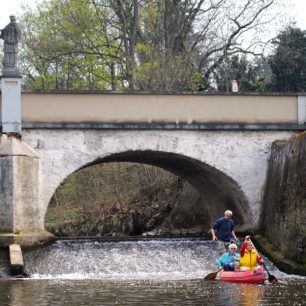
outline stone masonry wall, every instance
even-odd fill
[[[94,161],[125,152],[156,152],[162,154],[172,153],[181,158],[188,158],[198,162],[198,164],[186,168],[185,179],[197,176],[203,180],[194,179],[193,186],[198,185],[197,189],[203,193],[202,197],[207,199],[209,194],[220,197],[224,193],[223,201],[226,197],[224,191],[226,187],[229,193],[244,194],[248,202],[241,208],[241,214],[247,212],[248,223],[254,224],[259,218],[259,209],[261,201],[261,193],[264,185],[271,143],[277,139],[284,139],[293,135],[293,131],[253,131],[243,130],[235,131],[231,130],[227,131],[221,130],[212,131],[184,130],[98,130],[91,130],[81,129],[77,130],[60,129],[56,130],[32,129],[23,129],[23,140],[39,154],[41,162],[41,198],[44,208],[41,212],[41,217],[43,218],[51,198],[58,187],[69,175]],[[209,180],[207,173],[202,175],[199,171],[199,165],[208,165],[236,183],[236,189],[223,185],[220,176],[219,181],[215,181],[219,188],[218,192],[212,188],[203,190]],[[232,206],[223,207],[212,200],[210,210],[211,218],[215,219],[222,214],[223,210]],[[182,170],[178,162],[173,161],[173,167],[178,167],[177,172]],[[164,165],[158,165],[159,158],[154,158],[154,165],[162,167]],[[132,162],[138,162],[135,158]]]
[[[264,193],[263,202],[260,220],[260,228],[261,232],[284,257],[292,260],[300,264],[306,264],[306,132],[284,141],[275,141],[272,146],[265,191]]]

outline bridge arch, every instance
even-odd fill
[[[82,168],[101,162],[122,161],[140,162],[158,166],[186,179],[198,190],[207,204],[211,219],[219,216],[223,209],[232,209],[235,215],[235,219],[238,223],[248,225],[258,222],[261,197],[261,191],[264,186],[267,168],[267,163],[271,141],[289,136],[289,132],[257,131],[202,131],[146,130],[70,129],[28,129],[23,136],[24,141],[34,149],[40,157],[40,164],[39,195],[36,220],[40,227],[44,228],[44,218],[51,198],[58,187],[69,175]]]
[[[79,170],[102,163],[117,162],[128,162],[141,163],[159,167],[172,173],[188,181],[200,194],[210,218],[210,222],[220,216],[227,209],[231,209],[234,213],[236,225],[250,226],[251,222],[251,215],[248,201],[237,182],[221,171],[216,168],[196,159],[180,154],[160,151],[148,150],[139,150],[135,151],[129,150],[118,153],[111,154],[88,163],[77,170]]]

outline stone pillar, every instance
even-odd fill
[[[1,113],[2,133],[12,133],[21,134],[21,77],[1,77],[1,83],[2,87],[1,94],[2,101],[1,106]]]
[[[1,140],[0,151],[0,232],[17,232],[25,228],[43,228],[43,222],[39,217],[39,157],[36,152],[20,139],[13,137],[3,135]]]
[[[29,247],[38,245],[49,241],[52,235],[44,231],[44,212],[40,198],[40,161],[39,156],[34,150],[21,140],[21,137],[2,135],[0,145],[0,246],[7,246],[14,243]]]

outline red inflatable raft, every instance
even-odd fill
[[[226,282],[247,283],[262,283],[264,282],[266,278],[264,274],[263,268],[259,268],[255,270],[241,271],[222,271],[220,274],[220,280]]]

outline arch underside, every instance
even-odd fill
[[[146,150],[144,151],[127,151],[120,153],[116,153],[103,158],[100,158],[85,166],[83,168],[101,163],[114,162],[131,162],[148,164],[162,168],[188,181],[200,194],[206,207],[208,213],[212,221],[221,216],[226,209],[232,210],[234,214],[234,220],[237,225],[249,226],[251,222],[251,215],[247,199],[237,183],[224,173],[215,168],[196,159],[173,153]]]

